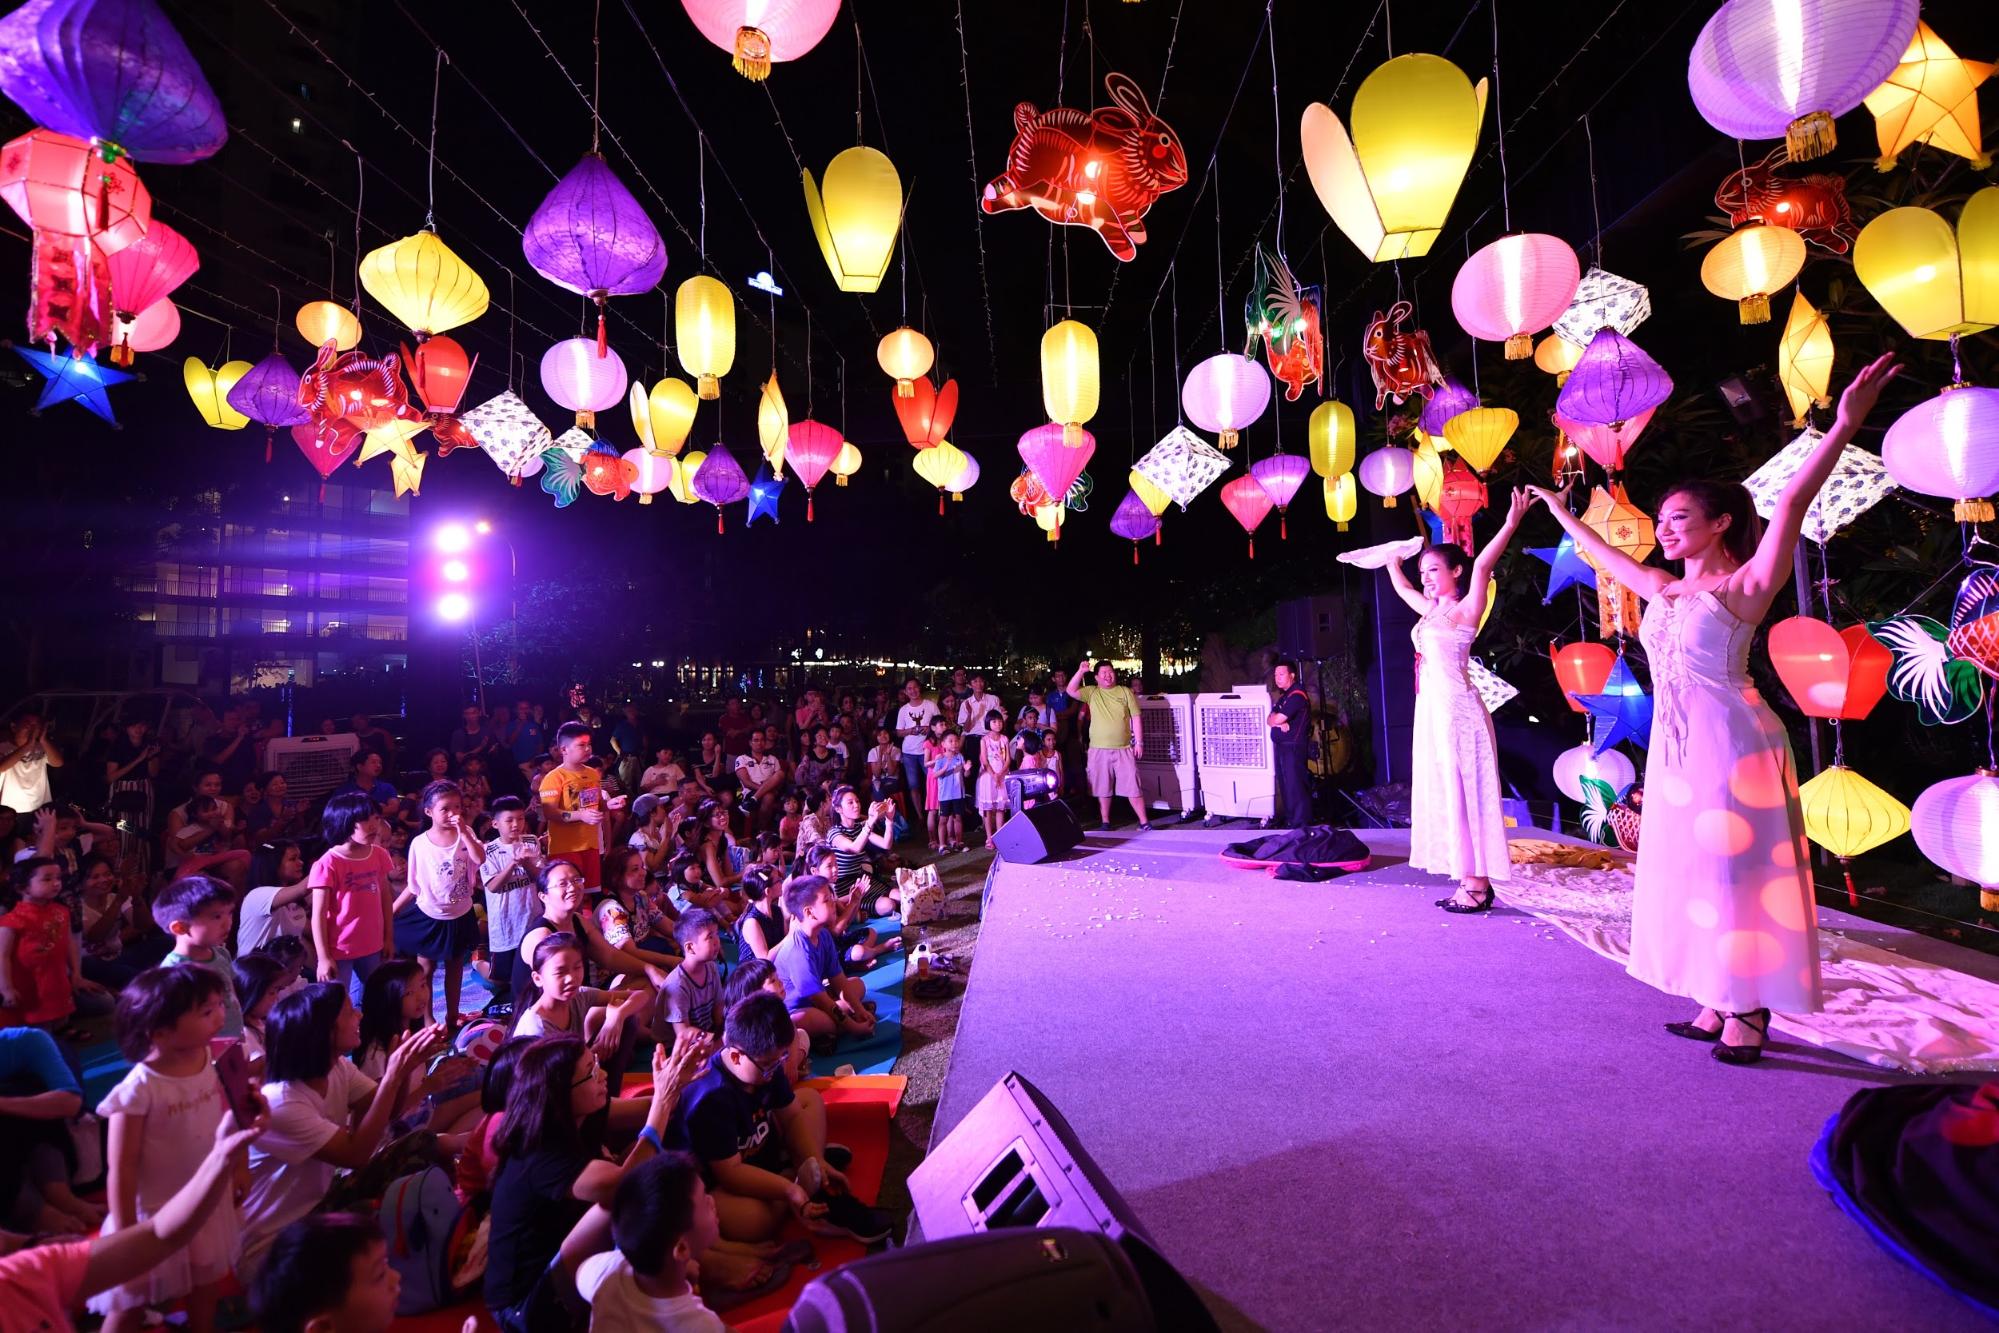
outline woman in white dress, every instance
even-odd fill
[[[1470,649],[1487,606],[1492,571],[1533,500],[1528,491],[1515,491],[1502,525],[1473,561],[1458,545],[1436,545],[1422,551],[1418,564],[1420,587],[1412,586],[1398,558],[1385,566],[1397,594],[1421,616],[1412,633],[1420,661],[1412,747],[1410,864],[1417,869],[1458,878],[1459,892],[1436,903],[1448,913],[1488,912],[1496,903],[1491,882],[1511,879],[1500,791],[1495,733],[1490,716],[1468,676]]]

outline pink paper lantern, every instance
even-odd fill
[[[1629,419],[1615,426],[1579,422],[1566,417],[1558,409],[1553,416],[1554,423],[1571,443],[1579,447],[1592,459],[1609,472],[1621,471],[1630,448],[1649,423],[1656,409],[1649,408]]]
[[[1064,445],[1064,426],[1051,423],[1030,429],[1020,437],[1017,447],[1019,455],[1051,497],[1066,497],[1094,454],[1095,442],[1093,434],[1085,429],[1081,433],[1081,444],[1075,448]]]
[[[148,352],[160,350],[171,344],[181,331],[181,315],[172,299],[163,297],[149,305],[130,321],[118,321],[117,332],[120,346],[135,352]]]
[[[162,221],[153,221],[138,240],[107,257],[106,264],[111,280],[111,301],[118,320],[126,324],[136,321],[138,315],[165,298],[199,268],[200,259],[192,244]],[[110,359],[114,365],[131,365],[132,351],[152,349],[136,347],[123,339],[113,348]]]
[[[1202,429],[1218,433],[1217,446],[1225,450],[1235,447],[1241,431],[1260,418],[1270,402],[1271,384],[1268,374],[1260,364],[1236,353],[1222,353],[1203,360],[1190,371],[1183,386],[1183,407],[1189,419]]]
[[[556,344],[545,353],[541,365],[541,378],[544,389],[556,403],[576,413],[576,425],[587,429],[594,428],[596,412],[613,407],[624,399],[628,383],[625,365],[613,348],[600,357],[595,339],[578,336]]]
[[[1356,472],[1361,485],[1384,500],[1384,507],[1396,507],[1396,497],[1410,488],[1414,480],[1414,456],[1408,449],[1392,446],[1371,451],[1360,460]]]
[[[785,452],[785,461],[804,487],[808,498],[807,521],[813,521],[812,490],[822,478],[845,443],[839,431],[827,425],[807,419],[791,424],[788,429]]]
[[[1661,365],[1631,341],[1607,326],[1594,336],[1558,395],[1557,410],[1568,419],[1590,425],[1619,426],[1663,404],[1671,395],[1674,383]]]
[[[772,64],[798,59],[823,40],[838,15],[840,0],[681,0],[700,33],[718,47],[733,54],[733,67],[747,78],[758,81],[768,77]]]
[[[1533,355],[1532,335],[1548,327],[1568,309],[1580,280],[1580,265],[1572,248],[1558,237],[1541,233],[1520,233],[1502,237],[1477,250],[1459,270],[1452,287],[1452,309],[1462,329],[1476,339],[1504,342],[1506,359],[1524,359]]]
[[[1244,475],[1231,480],[1221,488],[1221,498],[1224,505],[1242,526],[1249,537],[1249,558],[1254,559],[1254,531],[1268,515],[1273,506],[1273,499],[1254,475]]]
[[[1286,510],[1311,471],[1309,460],[1303,456],[1278,453],[1251,464],[1248,471],[1257,481],[1276,507],[1280,520],[1280,539],[1288,540]]]

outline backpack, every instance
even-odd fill
[[[439,1167],[431,1166],[392,1181],[379,1204],[378,1219],[387,1242],[387,1260],[402,1278],[396,1314],[411,1315],[434,1311],[454,1301],[452,1245],[461,1210],[450,1176]]]

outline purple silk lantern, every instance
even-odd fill
[[[661,281],[667,264],[666,248],[660,235],[638,201],[596,152],[588,153],[556,185],[533,214],[523,234],[524,255],[536,271],[557,285],[590,297],[599,307],[597,342],[600,358],[607,352],[604,304],[607,296],[637,294],[653,289]]]
[[[138,161],[184,164],[210,157],[226,143],[228,132],[223,110],[188,48],[154,0],[30,0],[0,20],[0,89],[36,123],[73,138],[102,140]]]
[[[1630,340],[1607,326],[1594,336],[1558,396],[1557,410],[1562,416],[1584,424],[1616,427],[1667,401],[1674,384],[1661,365]]]
[[[1447,378],[1441,387],[1434,391],[1422,409],[1419,420],[1420,427],[1425,433],[1434,437],[1442,437],[1444,424],[1460,413],[1480,406],[1478,395],[1454,379]]]
[[[1285,454],[1280,452],[1252,463],[1248,471],[1262,486],[1275,506],[1280,517],[1280,540],[1288,540],[1286,513],[1289,504],[1311,472],[1309,460],[1303,456]]]
[[[1065,429],[1061,424],[1050,423],[1030,429],[1020,437],[1017,447],[1020,457],[1053,499],[1066,498],[1095,452],[1094,436],[1088,430],[1079,430],[1081,442],[1076,448],[1063,444]]]
[[[722,506],[743,500],[750,494],[749,478],[724,444],[718,441],[711,449],[693,476],[691,486],[697,498],[717,507],[717,534],[724,532]]]
[[[301,374],[275,349],[243,375],[225,396],[229,406],[244,415],[267,426],[266,463],[271,461],[272,436],[276,429],[304,424],[312,419],[311,410],[298,401]]]
[[[1149,536],[1156,540],[1161,521],[1150,512],[1136,492],[1128,491],[1114,512],[1110,521],[1110,529],[1114,535],[1129,540],[1132,544],[1133,565],[1139,564],[1138,544]]]

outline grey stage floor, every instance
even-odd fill
[[[1010,1068],[1049,1094],[1167,1255],[1202,1289],[1227,1329],[1946,1330],[1990,1327],[1968,1307],[1879,1251],[1813,1183],[1806,1158],[1822,1123],[1855,1090],[1896,1076],[1781,1039],[1757,1068],[1731,1069],[1660,1028],[1686,1010],[1530,916],[1447,917],[1431,905],[1444,886],[1402,864],[1406,833],[1368,834],[1378,868],[1326,884],[1294,884],[1220,866],[1214,853],[1243,834],[1190,829],[1092,837],[1071,861],[998,869],[934,1132],[940,1138]],[[1988,974],[1990,960],[1827,912],[1826,920],[1926,955],[1941,950]]]

